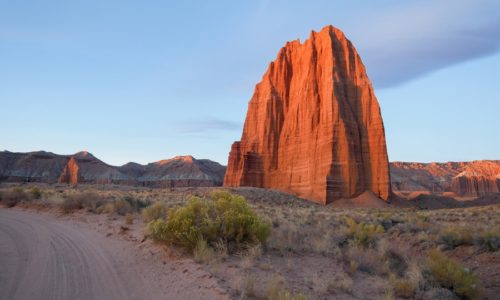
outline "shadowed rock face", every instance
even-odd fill
[[[275,61],[271,63],[249,102],[247,115],[241,139],[232,145],[224,182],[224,186],[248,186],[279,189],[324,204],[338,199],[355,197],[368,190],[384,200],[388,199],[390,192],[389,170],[383,123],[378,103],[362,62],[354,47],[341,31],[329,25],[317,33],[313,32],[303,44],[298,41],[288,42],[279,52]]]
[[[146,165],[131,163],[118,167],[108,165],[87,152],[80,152],[73,155],[59,155],[47,152],[15,153],[5,151],[0,153],[0,182],[33,182],[77,184],[82,183],[105,184],[119,184],[156,187],[218,186],[222,185],[225,167],[213,161],[202,159],[198,160],[190,156],[180,156]]]
[[[494,161],[482,160],[484,161],[460,162],[434,163],[398,162],[391,162],[390,167],[391,171],[392,187],[394,191],[426,191],[439,193],[446,192],[451,192],[459,196],[476,197],[500,192],[500,161]]]

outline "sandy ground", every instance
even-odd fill
[[[14,209],[0,208],[0,299],[228,299],[226,292],[220,288],[216,279],[192,261],[169,253],[159,246],[155,245],[139,236],[128,235],[126,227],[118,225],[112,220],[103,220],[103,216],[61,216],[54,218],[53,213],[38,213]]]

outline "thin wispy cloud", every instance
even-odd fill
[[[496,1],[485,0],[463,1],[443,0],[439,1],[421,1],[375,12],[361,24],[352,28],[353,37],[365,63],[368,67],[368,72],[377,88],[387,88],[397,86],[444,68],[497,53],[500,49],[500,3]]]
[[[376,88],[389,88],[398,86],[448,67],[494,54],[500,52],[500,0],[434,0],[400,1],[389,0],[367,1],[362,4],[319,0],[310,2],[272,1],[263,0],[256,6],[252,15],[248,18],[245,29],[254,47],[245,44],[241,51],[248,51],[251,58],[255,57],[252,63],[262,69],[259,61],[264,57],[274,60],[276,51],[288,40],[299,38],[303,41],[309,36],[310,30],[319,30],[324,26],[331,24],[342,29],[354,44],[367,67],[368,74]],[[247,70],[253,70],[251,66],[245,66]]]

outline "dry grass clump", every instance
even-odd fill
[[[89,192],[80,192],[68,194],[65,195],[63,201],[60,205],[62,211],[67,214],[84,208],[90,212],[97,213],[100,207],[105,204],[105,200],[102,196],[97,193],[88,191]]]
[[[302,294],[294,294],[284,288],[285,283],[285,279],[280,275],[274,274],[268,282],[266,289],[266,299],[269,300],[305,300],[308,298]]]
[[[478,233],[475,234],[474,239],[475,244],[479,246],[481,250],[482,249],[489,251],[496,251],[500,250],[500,227],[496,227],[498,228],[491,228],[483,230]]]
[[[65,197],[61,205],[61,209],[63,213],[68,214],[81,209],[83,208],[83,203],[85,198],[82,195],[79,194],[75,195],[70,195]]]
[[[262,248],[260,244],[252,244],[254,245],[249,245],[245,248],[247,249],[242,249],[238,254],[238,255],[241,259],[241,266],[245,269],[247,269],[253,266],[258,258],[260,258],[262,254]]]
[[[133,224],[133,222],[134,218],[132,213],[127,213],[125,217],[125,224],[129,225]]]
[[[456,295],[465,299],[478,299],[481,294],[481,289],[479,285],[477,277],[468,269],[462,266],[456,261],[446,256],[442,253],[436,250],[433,250],[428,253],[428,266],[430,273],[437,282],[443,287],[452,290]]]
[[[347,217],[344,220],[347,227],[347,237],[355,243],[364,247],[373,246],[376,242],[380,235],[384,233],[384,228],[379,224],[369,224],[362,221],[356,222],[353,218]]]
[[[144,222],[150,222],[155,220],[164,219],[167,215],[168,210],[166,206],[163,202],[155,202],[155,203],[147,207],[142,210],[142,218]]]
[[[106,214],[117,214],[123,216],[133,212],[134,210],[130,204],[130,203],[123,199],[116,199],[118,200],[114,200],[106,202],[105,201],[103,205],[98,206],[95,212],[99,214],[105,213]]]
[[[19,203],[24,202],[29,202],[31,201],[38,196],[38,192],[32,193],[34,192],[25,192],[22,188],[16,187],[15,188],[8,190],[2,191],[0,194],[0,203],[4,205],[9,208],[15,206]],[[40,195],[41,197],[41,192]]]
[[[350,243],[344,250],[344,261],[346,265],[347,269],[350,274],[354,274],[355,272],[359,271],[370,274],[383,274],[387,273],[386,263],[381,258],[379,254],[376,249],[369,248],[365,248],[359,245],[354,243]]]
[[[416,262],[411,262],[407,268],[404,276],[398,276],[397,274],[393,273],[390,274],[389,279],[393,287],[394,293],[397,297],[406,298],[413,298],[415,294],[425,283],[422,273],[422,270]]]
[[[133,213],[135,210],[133,205],[125,198],[112,199],[105,194],[92,191],[85,191],[81,192],[77,192],[67,193],[63,195],[63,200],[59,205],[64,214],[72,213],[83,208],[88,212],[100,214],[104,213],[111,214],[117,214],[123,216]]]
[[[115,200],[112,202],[113,212],[119,215],[124,216],[127,214],[132,212],[133,210],[132,206],[131,205],[127,200],[123,199],[117,199],[119,200]]]
[[[241,297],[242,299],[249,298],[254,298],[257,296],[256,285],[256,278],[255,276],[251,274],[244,277],[242,281],[240,289],[242,294],[241,293]]]
[[[449,249],[452,249],[461,245],[473,245],[473,234],[471,226],[466,227],[449,225],[442,229],[439,235],[439,242]]]
[[[206,240],[202,238],[200,238],[197,242],[194,249],[193,250],[193,258],[196,262],[200,263],[207,264],[213,261],[215,256],[214,251],[208,244]]]
[[[351,277],[346,273],[342,272],[335,274],[335,276],[328,281],[327,284],[327,292],[333,294],[334,294],[343,293],[351,294],[353,291],[352,287],[353,285],[353,281]]]
[[[34,188],[31,188],[29,193],[30,193],[32,198],[36,200],[37,199],[38,199],[42,198],[43,194],[41,190],[37,187],[32,187]]]
[[[500,232],[499,227],[488,228],[471,225],[465,226],[461,226],[447,225],[440,233],[439,238],[439,242],[444,245],[446,249],[452,249],[464,245],[476,245],[480,250],[491,251],[498,251],[500,248]]]

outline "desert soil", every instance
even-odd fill
[[[105,220],[99,216],[76,215],[71,217],[65,216],[54,217],[52,213],[38,213],[14,209],[2,209],[0,215],[0,299],[227,299],[227,295],[218,285],[217,280],[197,264],[174,254],[167,252],[161,247],[144,240],[142,236],[129,234],[127,227]]]

